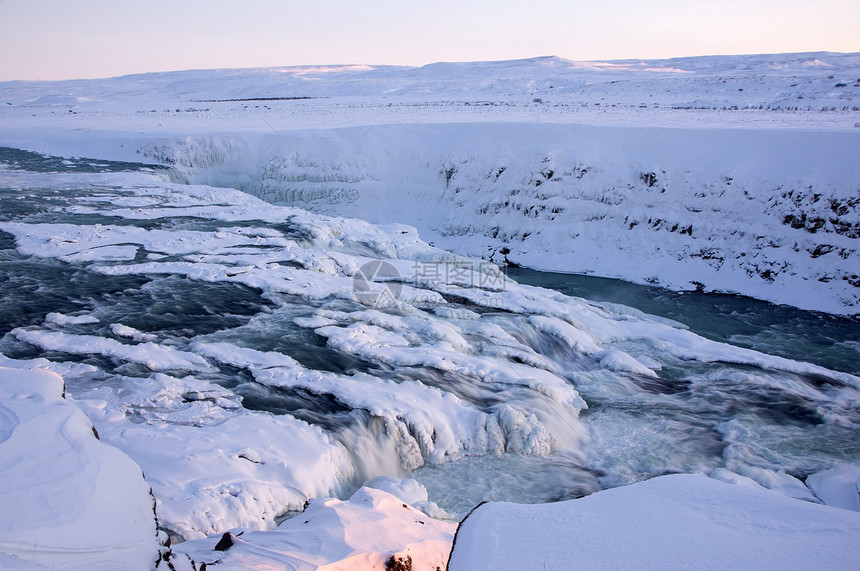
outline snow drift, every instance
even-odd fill
[[[455,571],[481,568],[500,569],[568,568],[572,563],[590,569],[613,569],[634,567],[640,569],[710,569],[772,567],[787,569],[818,568],[851,569],[860,553],[855,538],[860,529],[860,513],[818,506],[780,496],[754,486],[729,485],[697,475],[673,475],[603,492],[579,500],[543,505],[487,504],[476,509],[460,526],[448,568]]]

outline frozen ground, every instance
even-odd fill
[[[681,288],[725,289],[838,313],[856,313],[858,170],[854,101],[857,55],[807,54],[582,65],[553,58],[488,64],[443,64],[421,68],[353,68],[185,72],[94,81],[0,85],[0,144],[68,156],[64,160],[3,149],[0,184],[1,353],[4,367],[52,371],[3,376],[2,462],[21,454],[26,416],[7,403],[24,403],[46,419],[34,436],[56,445],[55,411],[92,422],[102,441],[79,431],[81,458],[56,452],[32,457],[32,470],[4,469],[12,490],[26,487],[29,472],[43,474],[48,489],[84,460],[121,473],[130,488],[151,486],[161,534],[179,542],[170,559],[178,568],[221,558],[224,566],[378,564],[397,554],[430,569],[445,560],[454,522],[483,499],[542,503],[592,494],[609,521],[623,511],[603,490],[671,473],[698,473],[735,484],[672,478],[622,491],[661,506],[645,492],[674,483],[712,505],[725,496],[809,526],[809,541],[833,541],[836,567],[856,558],[830,523],[854,525],[859,459],[860,382],[850,361],[842,372],[705,339],[677,323],[613,304],[594,302],[507,280],[495,264],[510,260],[544,268],[609,274]],[[33,512],[39,537],[22,536],[1,545],[5,564],[49,566],[36,545],[69,537],[35,499],[24,496],[3,522],[13,532]],[[99,563],[115,544],[130,565],[159,557],[153,518],[113,526],[68,559]],[[58,500],[76,521],[106,524],[86,514],[112,487],[95,476]],[[56,372],[65,380],[65,395],[29,390]],[[224,552],[212,549],[227,530],[235,545]],[[171,165],[160,172],[114,159]],[[779,548],[785,534],[763,529]],[[140,513],[147,493],[125,513]],[[748,530],[767,527],[751,518]]]

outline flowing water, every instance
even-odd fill
[[[860,319],[803,310],[736,295],[692,292],[673,292],[657,287],[639,285],[613,279],[579,275],[536,271],[525,268],[511,267],[506,270],[509,276],[519,282],[553,289],[565,294],[594,300],[626,305],[650,314],[658,315],[682,323],[698,334],[711,339],[753,349],[767,353],[810,362],[832,369],[860,375]]]
[[[119,323],[146,341],[179,350],[194,350],[194,342],[222,343],[290,356],[301,368],[344,381],[380,379],[399,387],[433,387],[482,412],[504,418],[509,405],[532,412],[541,423],[518,444],[512,431],[501,449],[470,444],[450,462],[434,458],[421,441],[419,451],[405,452],[392,422],[335,389],[316,390],[312,385],[266,383],[248,367],[218,359],[192,375],[235,394],[245,409],[295,417],[331,434],[349,449],[355,471],[343,495],[373,476],[412,476],[427,487],[431,500],[456,517],[483,500],[539,502],[566,499],[665,473],[704,472],[725,468],[752,475],[767,470],[801,477],[843,463],[860,461],[860,411],[852,383],[819,372],[782,372],[767,366],[670,357],[654,339],[630,338],[613,345],[656,369],[658,376],[612,371],[539,330],[523,311],[474,309],[484,329],[441,313],[433,322],[455,328],[485,364],[496,362],[510,368],[539,363],[574,387],[589,406],[579,414],[557,398],[522,386],[504,386],[464,369],[399,361],[379,352],[351,350],[301,322],[324,311],[354,325],[384,319],[351,299],[306,297],[227,280],[199,279],[179,271],[111,273],[95,269],[90,259],[72,256],[38,256],[25,253],[13,234],[0,231],[0,353],[14,359],[38,358],[89,365],[89,373],[71,377],[68,389],[75,399],[101,387],[115,387],[115,398],[122,400],[123,384],[154,375],[151,367],[100,349],[28,341],[24,332],[62,331],[76,339],[103,339],[130,345]],[[804,311],[735,296],[672,292],[605,279],[511,268],[509,278],[595,301],[589,306],[618,320],[639,318],[628,306],[675,321],[704,337],[853,374],[860,374],[860,325],[857,320]],[[0,148],[0,223],[75,224],[97,234],[107,225],[152,231],[195,232],[208,236],[224,235],[225,221],[196,214],[152,217],[115,214],[116,202],[149,206],[139,189],[124,189],[110,174],[153,170],[145,165],[43,156]],[[256,218],[248,223],[259,236],[306,242],[308,229]],[[188,256],[160,252],[142,242],[123,263],[155,260],[193,265]],[[103,183],[76,186],[73,178],[55,184],[52,177],[79,173],[105,177]],[[511,337],[504,349],[489,342],[488,326]],[[554,450],[538,451],[541,430],[551,432]],[[283,260],[265,267],[273,272],[302,264]],[[151,410],[137,412],[140,422],[152,422]],[[243,256],[237,245],[222,255]],[[91,319],[58,318],[55,314],[95,317]],[[426,352],[439,348],[426,341]],[[478,437],[463,433],[464,442]],[[412,423],[405,430],[419,432]]]

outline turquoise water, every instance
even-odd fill
[[[520,283],[549,288],[565,294],[597,301],[621,304],[682,323],[698,334],[711,339],[757,350],[766,353],[817,364],[838,371],[860,374],[860,319],[809,311],[735,295],[688,292],[679,293],[652,286],[645,286],[607,278],[540,271],[512,267],[506,269],[507,275]]]

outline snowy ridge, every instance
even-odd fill
[[[858,54],[816,52],[808,53],[677,58],[662,60],[573,61],[557,57],[542,57],[509,61],[448,63],[444,61],[417,68],[367,65],[307,66],[249,69],[202,70],[144,74],[109,79],[48,82],[0,82],[0,96],[13,105],[30,108],[72,106],[81,110],[99,108],[114,110],[124,102],[167,104],[181,101],[217,114],[218,103],[246,102],[252,105],[277,105],[279,101],[294,101],[302,105],[312,98],[399,98],[453,98],[481,96],[491,101],[523,102],[524,98],[549,96],[576,103],[631,106],[654,105],[670,108],[724,109],[758,107],[782,110],[799,108],[819,111],[856,106],[856,99],[849,87],[855,82],[860,61]]]

